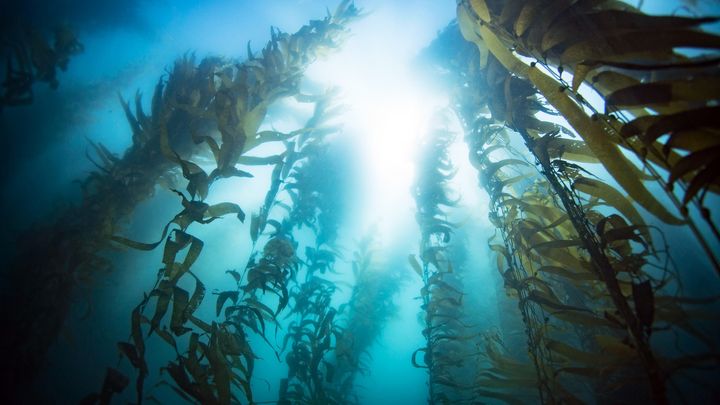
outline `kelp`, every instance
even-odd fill
[[[17,106],[30,104],[34,102],[33,85],[37,82],[45,82],[55,91],[58,87],[57,70],[66,71],[71,57],[84,51],[84,46],[80,43],[72,29],[67,24],[60,24],[53,31],[52,39],[48,39],[44,33],[36,27],[28,26],[17,28],[9,26],[3,27],[0,33],[0,43],[2,54],[6,56],[5,68],[2,72],[4,77],[2,94],[0,96],[0,114],[6,106]]]
[[[303,139],[295,137],[286,145],[287,151],[277,165],[285,175],[277,179],[285,186],[277,189],[271,186],[263,208],[268,213],[279,204],[278,191],[289,195],[298,194],[282,207],[290,210],[283,220],[263,220],[275,228],[262,246],[262,250],[252,254],[242,273],[232,270],[227,272],[236,281],[236,289],[216,292],[216,316],[225,318],[223,322],[206,322],[193,316],[192,312],[199,305],[199,301],[189,299],[189,293],[177,287],[177,283],[185,273],[190,273],[200,283],[196,275],[188,270],[202,249],[202,242],[184,232],[194,223],[208,224],[221,215],[233,213],[243,221],[242,210],[234,203],[205,204],[201,201],[189,200],[181,193],[183,209],[163,230],[163,239],[170,225],[180,226],[172,234],[184,236],[184,240],[166,238],[163,261],[166,265],[158,285],[147,297],[158,296],[148,335],[158,330],[171,302],[173,310],[169,329],[177,336],[192,332],[189,351],[192,356],[201,355],[196,359],[181,355],[174,339],[163,338],[178,352],[178,359],[169,363],[166,369],[174,385],[168,384],[174,390],[202,402],[229,403],[232,397],[232,386],[237,387],[248,401],[253,401],[251,385],[255,355],[249,343],[250,332],[259,336],[272,346],[266,335],[266,320],[278,324],[278,316],[289,306],[291,297],[290,288],[302,264],[310,260],[311,268],[323,270],[318,262],[328,260],[316,252],[304,262],[296,254],[297,243],[292,236],[293,229],[307,223],[316,224],[316,210],[306,208],[314,201],[305,201],[308,196],[315,197],[317,193],[306,190],[308,186],[299,181],[289,182],[291,178],[299,178],[304,169],[320,152],[322,139],[331,132],[323,128],[327,102],[317,103],[315,113],[308,122],[305,130],[295,132],[305,134]],[[114,241],[139,249],[152,249],[160,243],[142,244],[115,236]],[[263,296],[268,292],[277,296],[277,304],[274,309],[263,303]],[[182,263],[175,263],[176,253],[189,244],[189,250]],[[251,229],[251,236],[256,248],[260,229]],[[189,185],[196,179],[191,172],[182,168]],[[221,177],[207,176],[210,185]],[[202,375],[198,374],[198,366],[207,369]],[[176,163],[181,166],[188,165],[177,157]],[[294,332],[304,336],[304,327]],[[297,303],[297,295],[294,310],[303,310]],[[204,294],[192,294],[201,301]],[[143,392],[139,377],[138,392]]]
[[[424,313],[424,328],[422,332],[427,344],[413,353],[411,361],[414,367],[427,369],[429,377],[429,403],[453,403],[473,401],[472,382],[463,377],[465,368],[474,363],[473,354],[466,353],[478,337],[477,332],[466,323],[463,305],[465,293],[459,271],[464,265],[459,255],[453,253],[453,244],[459,244],[453,237],[455,226],[448,221],[446,210],[456,205],[457,201],[452,198],[448,185],[455,172],[447,150],[454,139],[454,134],[443,128],[436,128],[429,133],[422,142],[419,155],[418,172],[413,189],[417,209],[416,218],[421,233],[419,261],[411,254],[408,262],[423,280],[420,296]]]
[[[337,337],[335,351],[334,374],[331,380],[345,403],[360,403],[360,393],[356,392],[355,379],[359,374],[366,375],[372,372],[368,363],[369,350],[379,337],[385,325],[398,312],[394,299],[407,276],[402,271],[402,267],[382,260],[378,255],[378,247],[374,238],[374,232],[371,231],[359,241],[353,254],[352,271],[355,280],[350,298],[341,315],[341,332]]]
[[[546,108],[532,100],[532,86],[518,93],[524,75],[533,80],[533,68],[526,65],[509,52],[486,24],[475,24],[461,4],[458,13],[463,35],[481,49],[479,56],[456,55],[451,65],[467,67],[455,77],[462,89],[456,105],[470,135],[471,163],[480,170],[489,167],[491,175],[481,172],[481,184],[485,186],[493,200],[500,202],[501,211],[491,214],[491,222],[504,230],[504,245],[495,245],[504,258],[498,262],[507,287],[516,289],[521,301],[540,305],[547,314],[536,320],[525,316],[531,347],[539,347],[533,337],[542,339],[555,328],[539,333],[531,331],[560,315],[559,319],[570,324],[583,324],[582,328],[575,326],[582,344],[595,351],[609,346],[626,355],[634,349],[645,363],[643,367],[649,374],[654,389],[662,386],[660,366],[653,361],[646,342],[653,328],[653,295],[665,287],[671,272],[661,260],[664,250],[655,250],[648,228],[629,200],[616,190],[593,178],[585,169],[564,159],[575,159],[578,155],[566,155],[557,146],[558,133],[568,131],[557,125],[539,122],[533,114]],[[507,166],[517,165],[516,171],[505,173],[504,160],[489,160],[488,156],[503,149],[488,141],[499,133],[480,112],[486,104],[493,118],[510,126],[521,134],[549,183],[536,183],[534,194],[542,187],[550,188],[562,198],[568,196],[558,208],[569,211],[570,215],[534,207],[557,204],[546,197],[539,203],[529,199],[536,198],[526,190],[521,196],[510,193],[506,180],[513,178],[513,188],[523,184],[520,168],[526,165],[513,157]],[[544,372],[549,367],[556,368],[550,352],[534,355],[543,401],[554,402],[553,395],[567,396],[571,391],[554,382],[562,374]],[[617,341],[590,342],[583,330],[592,327],[628,328],[636,343],[619,347]],[[597,309],[564,303],[554,291],[565,290],[569,298],[586,293],[593,302],[602,297],[604,303]],[[614,268],[631,276],[631,283],[623,276],[612,275],[604,278],[589,270],[599,268]],[[593,211],[599,201],[618,210],[626,218]],[[580,198],[570,187],[577,178],[577,187],[591,197],[578,205]],[[606,309],[610,302],[621,309],[620,321]],[[539,273],[561,277],[542,282],[532,270],[539,267]],[[591,149],[581,154],[579,162],[592,160],[595,151]],[[650,263],[658,263],[662,279],[656,279]],[[513,267],[528,269],[524,276],[512,271]],[[654,390],[655,398],[662,402],[664,394]],[[505,67],[520,75],[501,74]],[[505,150],[513,155],[512,148],[505,140]],[[621,375],[625,372],[616,367],[611,373]],[[550,94],[549,83],[541,92]],[[490,15],[480,7],[478,15]],[[576,250],[580,245],[591,254]],[[510,270],[504,270],[505,262],[510,263]],[[597,240],[590,240],[587,235],[596,235]],[[540,343],[540,347],[547,349],[549,345]],[[570,111],[559,108],[563,115]],[[542,78],[532,82],[542,84]],[[675,323],[671,328],[683,327]],[[561,378],[572,385],[572,380]],[[604,395],[601,389],[595,395]]]
[[[632,152],[644,163],[644,167],[667,192],[718,270],[718,260],[690,216],[687,206],[693,203],[716,237],[720,236],[711,217],[711,210],[703,205],[707,193],[717,193],[716,177],[711,163],[718,153],[713,142],[694,142],[693,139],[712,139],[718,127],[711,117],[717,101],[716,81],[717,61],[714,54],[690,57],[676,48],[714,50],[720,47],[719,36],[700,30],[702,24],[715,22],[717,18],[694,18],[645,15],[622,3],[610,2],[556,2],[541,6],[542,2],[509,2],[503,5],[482,0],[460,5],[458,11],[466,38],[497,57],[515,75],[529,78],[547,100],[560,111],[625,191],[641,205],[666,222],[679,223],[629,174],[633,171],[617,148],[622,147]],[[595,88],[604,99],[606,114],[601,114],[577,92],[583,81]],[[514,56],[509,49],[536,60],[529,66]],[[562,72],[572,72],[572,87],[562,79]],[[682,198],[676,198],[675,183],[682,183]],[[537,68],[542,65],[551,76]],[[595,113],[589,116],[584,109]]]
[[[171,236],[185,238],[184,228],[195,222],[208,222],[214,217],[232,211],[240,215],[239,207],[226,204],[212,208],[194,197],[203,196],[216,179],[245,174],[235,168],[245,150],[246,140],[252,138],[250,145],[277,140],[273,137],[255,137],[269,105],[278,99],[298,93],[297,87],[304,68],[320,54],[338,47],[345,25],[358,14],[350,2],[344,2],[337,10],[337,14],[313,22],[292,35],[274,31],[271,40],[261,54],[239,64],[217,58],[207,58],[197,65],[191,55],[177,61],[167,80],[158,81],[148,115],[140,106],[140,94],[135,98],[135,111],[123,101],[123,107],[132,131],[133,145],[120,157],[114,156],[98,145],[99,169],[82,182],[83,196],[80,206],[68,209],[55,223],[34,231],[25,241],[10,272],[13,295],[7,298],[34,315],[19,311],[5,320],[17,333],[7,336],[3,347],[15,347],[5,366],[9,393],[22,392],[37,371],[47,348],[57,335],[68,308],[70,295],[77,279],[87,279],[108,265],[99,253],[120,230],[116,224],[130,214],[139,202],[151,196],[161,177],[175,184],[175,167],[187,182],[190,198],[183,197],[183,210],[175,220],[180,229]],[[168,373],[184,383],[181,371],[196,354],[213,360],[213,367],[219,367],[220,352],[233,356],[220,348],[231,334],[223,327],[205,323],[190,316],[190,321],[210,335],[210,340],[198,345],[195,352],[168,369]],[[205,143],[216,156],[216,170],[205,177],[193,157]],[[173,300],[174,285],[165,283],[154,290],[152,300]],[[225,384],[218,382],[216,394],[227,400]],[[166,267],[168,282],[178,275],[169,276],[178,266],[173,264]],[[164,246],[171,251],[179,241],[167,239]],[[48,276],[60,282],[43,282]],[[175,327],[184,318],[178,313]],[[38,281],[45,291],[37,291]],[[163,319],[161,310],[155,323]]]

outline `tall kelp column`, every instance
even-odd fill
[[[688,272],[708,269],[674,269],[664,234],[675,226],[689,227],[707,256],[707,266],[718,270],[716,226],[705,200],[716,198],[717,121],[711,118],[717,108],[717,55],[687,56],[674,48],[718,49],[720,38],[696,28],[715,19],[646,16],[622,2],[475,1],[458,2],[458,28],[450,27],[439,39],[443,66],[453,82],[456,108],[465,128],[473,165],[479,170],[481,183],[491,197],[491,219],[503,239],[491,245],[500,257],[498,264],[507,288],[518,298],[528,337],[528,352],[535,366],[539,396],[544,403],[642,401],[665,403],[689,397],[707,400],[713,396],[711,382],[716,372],[704,374],[696,370],[718,368],[717,342],[702,331],[716,321],[716,298],[686,295],[680,281],[694,279]],[[600,107],[587,101],[585,86],[603,98]],[[457,28],[475,49],[458,42]],[[516,376],[506,383],[523,381],[518,369],[510,367]],[[489,390],[508,388],[485,381]]]
[[[143,337],[140,333],[144,308],[152,301],[156,301],[155,315],[148,321],[150,330],[170,339],[169,332],[158,328],[172,296],[173,308],[172,332],[179,336],[187,332],[185,326],[205,294],[204,285],[190,269],[204,243],[187,232],[193,224],[206,224],[226,214],[234,214],[242,221],[246,215],[236,203],[209,205],[204,202],[213,183],[224,178],[250,176],[237,165],[275,165],[277,172],[288,171],[300,156],[299,146],[316,124],[311,122],[308,129],[288,133],[258,131],[270,106],[282,98],[295,97],[300,101],[322,104],[324,97],[307,97],[299,94],[299,84],[305,68],[319,56],[338,47],[347,23],[357,16],[357,10],[350,1],[344,1],[331,16],[311,22],[292,35],[272,30],[272,38],[257,56],[248,49],[248,59],[243,62],[208,57],[197,65],[191,56],[177,61],[167,80],[160,80],[155,89],[149,114],[142,110],[140,93],[135,97],[135,110],[122,101],[132,132],[133,145],[119,158],[100,145],[93,145],[98,169],[82,182],[83,198],[79,205],[59,214],[55,223],[36,227],[19,242],[19,253],[8,270],[9,294],[3,297],[3,323],[12,333],[2,334],[3,366],[3,392],[10,398],[25,396],[47,353],[62,327],[77,285],[103,275],[111,266],[101,253],[113,241],[139,249],[149,249],[164,244],[164,272],[152,292],[135,310],[132,317],[133,343],[121,344],[120,348],[138,369],[138,393],[142,393],[142,382],[148,371],[143,358]],[[186,193],[177,191],[182,207],[165,228],[161,240],[151,244],[138,243],[118,235],[122,233],[119,223],[130,216],[137,205],[152,196],[161,178],[165,183],[186,185]],[[191,335],[189,343],[194,350],[204,350],[202,357],[221,367],[219,345],[226,349],[234,342],[231,335],[214,323],[209,326],[198,319],[197,324],[210,337],[208,342],[197,341],[198,334]],[[266,244],[262,254],[274,261],[288,259],[279,271],[283,274],[292,267],[292,246],[281,237],[275,242]],[[192,388],[190,394],[196,398],[217,398],[222,402],[229,402],[225,370],[219,367],[214,394]],[[245,154],[264,142],[286,142],[288,152],[265,158],[249,157]],[[287,303],[287,291],[266,273],[257,287],[269,282],[282,296],[275,314]],[[176,283],[183,276],[196,278],[196,290],[191,296],[179,290]],[[266,211],[252,217],[255,232],[269,223]],[[215,167],[207,173],[195,160],[209,154]],[[186,362],[175,367],[168,366],[167,371],[177,377],[190,363]],[[267,198],[272,202],[279,185],[278,173]],[[240,351],[232,354],[248,361],[252,362],[252,354]],[[254,266],[247,274],[261,273],[268,267]],[[237,316],[252,317],[257,309],[251,308]],[[183,259],[176,263],[176,256],[182,252]],[[245,364],[245,369],[250,373],[253,365]]]

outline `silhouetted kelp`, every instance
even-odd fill
[[[332,383],[343,403],[360,403],[360,398],[355,381],[358,374],[369,374],[372,370],[366,359],[372,346],[380,336],[388,320],[396,314],[397,307],[393,300],[400,288],[405,277],[403,266],[395,266],[378,258],[374,238],[374,231],[372,231],[357,243],[357,247],[353,255],[352,268],[355,281],[350,299],[344,309],[340,312],[342,328],[336,343]]]
[[[408,262],[424,281],[421,293],[426,345],[412,354],[411,365],[429,370],[430,403],[476,403],[481,401],[562,403],[671,402],[718,393],[712,383],[718,369],[717,341],[703,330],[717,320],[718,297],[685,296],[680,281],[688,270],[673,263],[665,235],[670,226],[689,226],[717,269],[717,254],[701,230],[715,230],[706,196],[717,192],[717,67],[717,57],[687,57],[673,48],[718,48],[718,37],[696,27],[715,18],[650,17],[620,2],[459,1],[458,18],[434,43],[470,153],[469,159],[490,199],[490,221],[497,231],[489,242],[507,295],[517,300],[518,314],[503,314],[522,321],[528,345],[507,348],[506,329],[480,331],[469,313],[463,277],[465,258],[446,213],[456,202],[447,191],[454,170],[446,152],[453,138],[447,130],[436,130],[426,143],[415,189],[421,235],[419,260],[411,254]],[[279,403],[359,403],[354,376],[368,368],[362,359],[393,311],[400,273],[374,271],[370,241],[363,241],[352,263],[356,279],[350,302],[335,309],[331,301],[337,287],[331,278],[340,257],[335,243],[343,211],[328,173],[327,135],[337,130],[327,123],[333,94],[305,95],[298,90],[304,67],[325,51],[335,49],[347,23],[358,15],[352,3],[344,0],[335,12],[291,35],[272,30],[269,45],[243,63],[211,57],[197,65],[190,55],[179,60],[167,80],[158,82],[148,116],[137,94],[134,108],[121,101],[133,133],[133,145],[122,158],[91,142],[96,170],[83,184],[83,203],[28,236],[10,274],[14,293],[3,302],[3,321],[17,333],[3,337],[5,391],[11,401],[22,397],[63,321],[76,280],[89,279],[110,265],[101,254],[111,241],[145,251],[163,245],[162,267],[155,284],[131,313],[129,340],[116,346],[136,371],[136,400],[161,402],[157,389],[166,386],[188,402],[209,403],[254,402],[252,382],[258,342],[265,342],[277,357],[287,348],[288,375],[280,381]],[[235,285],[215,292],[215,316],[200,316],[208,289],[194,265],[205,245],[193,231],[229,213],[244,221],[243,201],[206,204],[214,183],[227,177],[252,177],[242,166],[272,165],[271,182],[259,211],[249,215],[252,252],[243,270],[227,270]],[[179,206],[157,242],[141,243],[123,236],[118,221],[126,217],[163,182],[178,194]],[[288,97],[315,105],[314,114],[304,127],[287,133],[259,130],[272,103]],[[118,370],[108,368],[101,392],[86,397],[86,403],[106,402],[130,382]],[[145,382],[158,367],[146,352],[153,334],[172,349],[171,359],[161,359],[161,379],[148,389]],[[246,153],[265,142],[282,142],[284,151],[272,156],[252,157]],[[601,113],[579,93],[582,83],[599,91],[607,111]],[[281,351],[269,341],[268,328],[288,330]],[[676,209],[666,206],[660,186]],[[547,113],[567,121],[545,119]]]
[[[212,221],[216,217],[233,211],[242,219],[243,213],[237,206],[226,204],[212,208],[194,196],[204,197],[211,183],[219,178],[245,175],[234,166],[239,163],[266,164],[267,160],[242,157],[245,152],[262,143],[281,140],[290,137],[273,131],[257,132],[268,107],[278,99],[298,95],[298,85],[304,69],[317,55],[336,48],[346,23],[356,16],[356,9],[348,2],[343,2],[335,15],[309,23],[292,36],[273,30],[271,40],[257,57],[248,51],[248,60],[241,64],[210,57],[196,66],[192,57],[184,57],[177,62],[166,83],[161,80],[156,87],[149,116],[142,111],[139,92],[134,113],[122,102],[133,133],[133,144],[120,159],[96,144],[98,170],[83,182],[83,198],[80,206],[68,209],[56,223],[37,228],[23,240],[18,255],[9,271],[9,282],[13,287],[3,311],[3,321],[14,333],[3,335],[3,351],[7,353],[3,368],[3,388],[9,399],[26,395],[28,386],[40,368],[47,349],[62,326],[76,280],[87,279],[110,266],[100,253],[119,230],[115,225],[130,214],[138,203],[152,195],[157,182],[177,167],[188,182],[189,199],[182,195],[183,208],[173,221],[180,229],[175,229],[165,245],[167,277],[151,297],[159,297],[163,305],[169,304],[169,292],[175,289],[173,281],[187,272],[203,243],[184,231],[191,223]],[[140,310],[146,302],[136,309],[133,316],[133,343],[120,346],[140,371],[139,384],[147,372],[143,357],[140,331],[143,320]],[[194,155],[203,144],[208,146],[218,167],[208,175],[188,157]],[[191,309],[177,313],[175,331],[182,331],[179,325],[193,314]],[[192,253],[180,264],[174,265],[174,256],[185,248]],[[144,245],[117,237],[116,241],[147,249],[160,244]],[[210,346],[215,351],[219,339],[229,336],[216,331]],[[190,299],[194,306],[203,294],[199,293]],[[157,310],[156,328],[164,312]],[[215,130],[220,132],[219,140],[212,135]],[[197,291],[204,291],[198,279]],[[7,308],[23,308],[12,313]],[[180,370],[170,367],[168,373]]]
[[[690,310],[682,308],[683,298],[676,297],[677,279],[667,258],[667,245],[657,228],[647,226],[629,198],[574,163],[601,163],[634,201],[667,224],[688,223],[697,230],[684,208],[681,212],[685,219],[680,221],[646,190],[643,180],[649,178],[618,150],[618,144],[670,172],[669,184],[680,179],[671,173],[696,171],[697,181],[688,176],[689,187],[683,207],[701,190],[712,191],[715,185],[700,174],[707,163],[689,156],[687,161],[677,169],[670,155],[679,144],[656,144],[659,134],[717,130],[700,119],[697,125],[669,117],[648,142],[639,143],[622,136],[617,114],[588,116],[579,106],[592,107],[575,91],[591,71],[612,81],[614,88],[602,90],[609,108],[616,104],[611,95],[636,82],[634,70],[673,69],[677,78],[700,69],[710,75],[718,62],[712,58],[690,59],[673,52],[674,46],[716,48],[717,37],[692,28],[711,19],[650,17],[629,10],[631,6],[606,3],[602,5],[558,3],[550,8],[535,2],[474,2],[458,6],[459,27],[464,37],[478,46],[476,51],[459,44],[450,27],[438,41],[446,41],[452,60],[440,62],[456,82],[456,105],[467,132],[472,160],[492,201],[491,221],[501,230],[503,243],[490,246],[499,254],[498,267],[508,288],[517,292],[527,331],[529,348],[536,368],[542,402],[628,399],[643,393],[618,390],[643,368],[649,395],[659,404],[667,401],[665,384],[679,368],[669,364],[716,364],[714,343],[694,326],[703,319],[688,320]],[[662,113],[668,104],[684,110],[711,105],[717,94],[650,96],[638,88],[633,114],[643,114],[642,106]],[[695,354],[667,360],[663,349],[650,345],[650,335],[664,330],[683,331],[697,340],[683,345]],[[567,66],[559,72],[575,71],[573,87],[543,74],[539,66],[557,64],[560,59]],[[503,125],[518,131],[541,170],[535,174],[526,153],[520,153]],[[584,140],[574,140],[568,128],[537,118],[536,111],[561,114]],[[673,39],[662,38],[645,49],[650,27],[679,34]],[[575,376],[582,376],[594,382],[593,392],[583,393]],[[641,48],[650,62],[642,66],[632,60]],[[515,56],[508,48],[536,59],[529,66]],[[609,20],[622,23],[628,32],[614,32]],[[663,182],[656,167],[650,167],[650,179]],[[712,262],[715,254],[696,230]],[[713,147],[697,146],[707,157],[713,155]],[[688,80],[660,88],[684,88]],[[536,98],[536,91],[544,97],[553,109]],[[701,207],[704,218],[709,220],[709,211]],[[659,120],[652,115],[638,120]],[[549,44],[552,33],[558,40]],[[566,324],[575,332],[568,334]],[[619,68],[632,70],[622,74]]]
[[[0,30],[0,54],[6,58],[6,62],[4,72],[3,91],[0,97],[0,113],[7,106],[27,105],[33,102],[33,84],[38,81],[45,82],[53,89],[57,89],[59,82],[57,78],[57,68],[63,71],[67,69],[70,57],[83,51],[84,47],[78,40],[72,30],[66,25],[60,25],[54,29],[52,46],[42,32],[29,26],[19,29],[13,29],[9,25]]]

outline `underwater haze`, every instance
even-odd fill
[[[401,404],[720,403],[720,242],[720,124],[720,6],[716,0],[619,2],[514,0],[381,1],[250,0],[85,2],[36,0],[0,6],[1,99],[3,245],[0,313],[3,403]]]

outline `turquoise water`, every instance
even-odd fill
[[[478,172],[469,164],[460,121],[448,109],[454,93],[427,65],[425,49],[457,14],[454,1],[357,1],[366,16],[353,23],[341,49],[327,53],[309,66],[300,85],[303,93],[322,94],[336,87],[333,104],[345,106],[326,124],[333,128],[321,168],[310,172],[330,218],[328,228],[338,228],[331,242],[335,256],[334,271],[318,276],[336,286],[331,301],[333,308],[347,308],[338,315],[339,323],[368,342],[361,357],[364,371],[353,378],[353,392],[362,404],[419,404],[428,402],[428,371],[410,360],[424,346],[423,281],[408,263],[408,254],[421,259],[421,230],[417,223],[415,192],[424,180],[423,147],[433,142],[433,130],[444,129],[454,134],[446,152],[454,172],[447,184],[447,194],[458,202],[440,212],[455,228],[450,246],[457,288],[463,291],[462,319],[476,338],[459,349],[466,362],[453,375],[463,384],[475,385],[474,374],[481,366],[482,339],[499,331],[510,356],[532,369],[525,346],[527,340],[515,297],[508,297],[488,241],[497,233],[488,216],[489,197],[478,185]],[[157,79],[168,80],[175,59],[187,55],[245,60],[248,47],[257,54],[272,35],[270,27],[292,34],[309,21],[322,18],[337,4],[310,0],[278,1],[220,1],[126,2],[103,5],[68,2],[32,4],[14,9],[4,5],[2,14],[47,30],[62,21],[70,24],[85,49],[71,58],[67,71],[58,73],[59,88],[51,91],[44,83],[34,85],[32,105],[5,107],[0,118],[3,146],[7,152],[2,164],[5,261],[12,257],[18,233],[32,228],[28,224],[54,223],[66,207],[83,200],[79,182],[97,167],[87,156],[95,156],[91,143],[101,144],[117,157],[132,145],[132,132],[117,96],[130,101],[140,91],[142,108],[148,112]],[[112,263],[112,271],[95,274],[92,281],[78,280],[58,339],[51,347],[26,398],[32,403],[76,403],[102,386],[107,366],[116,368],[128,376],[131,384],[113,400],[117,403],[135,402],[135,369],[118,352],[116,342],[130,340],[132,311],[152,289],[163,260],[163,246],[144,252],[114,243],[101,254]],[[208,224],[193,224],[187,231],[205,244],[192,269],[205,286],[207,296],[195,314],[198,318],[216,321],[216,294],[237,287],[227,270],[242,272],[248,262],[271,237],[271,226],[253,243],[251,217],[262,209],[273,174],[273,166],[243,166],[253,177],[232,177],[213,184],[205,203],[234,202],[247,214],[244,222],[229,214]],[[266,340],[255,334],[248,341],[257,356],[251,386],[255,403],[278,402],[283,378],[288,378],[288,349],[278,355],[291,322],[303,319],[299,314],[282,312],[275,325],[267,318]],[[164,225],[179,212],[178,196],[163,182],[114,228],[124,237],[143,242],[158,241]],[[682,268],[679,277],[688,296],[710,297],[719,295],[717,277],[689,230],[673,228],[667,235],[675,263]],[[162,367],[176,355],[156,334],[146,339],[145,358],[149,366],[144,395],[161,403],[182,403],[182,399],[160,380],[170,381]],[[364,237],[375,252],[366,272],[381,281],[371,285],[382,313],[370,315],[373,325],[350,324],[354,289],[362,278],[355,270]],[[312,105],[284,99],[270,106],[259,130],[289,132],[303,127],[313,114]],[[317,236],[307,224],[292,233],[300,257],[309,263],[306,247],[315,248]],[[253,156],[270,156],[285,152],[282,142],[259,145]],[[538,402],[530,382],[527,391],[509,391],[521,402]],[[667,11],[671,4],[645,2],[644,11]],[[209,172],[214,166],[211,153],[196,162]],[[295,200],[282,188],[276,201],[291,205]],[[269,306],[279,305],[279,299],[268,293],[258,296]],[[703,330],[716,344],[719,331],[716,325]],[[191,293],[196,285],[187,277],[178,285]],[[710,15],[715,4],[702,3],[697,10]],[[659,338],[658,347],[673,347],[673,338]],[[269,218],[282,219],[283,210],[274,205]],[[307,270],[301,270],[292,291],[298,291]],[[717,363],[713,363],[702,378],[717,374]],[[3,284],[3,294],[14,289],[10,282]],[[717,303],[707,308],[716,317]],[[332,352],[323,360],[338,361]],[[577,392],[593,391],[583,384]],[[481,400],[493,403],[499,399],[487,397]],[[717,253],[717,242],[709,247]]]

